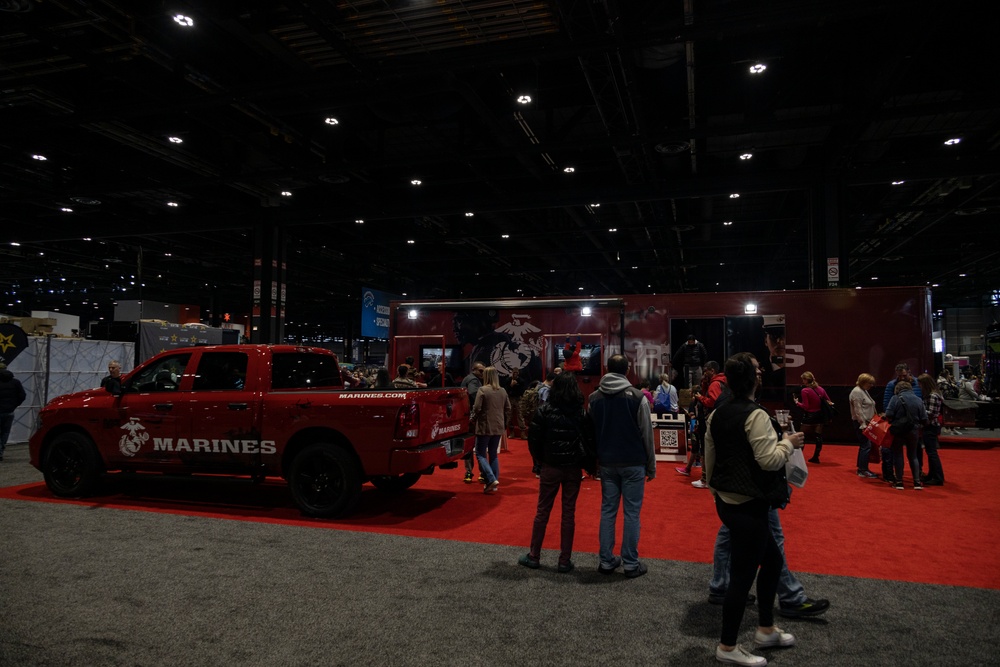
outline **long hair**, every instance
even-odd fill
[[[925,373],[918,376],[917,380],[919,384],[922,393],[924,397],[928,397],[931,393],[941,393],[935,380],[928,374]]]
[[[483,382],[483,386],[489,386],[496,391],[500,388],[498,371],[495,367],[489,366],[484,369]]]
[[[801,374],[801,378],[803,385],[811,388],[815,389],[820,386],[812,372],[806,371]]]
[[[747,352],[740,352],[727,359],[725,366],[725,374],[727,382],[735,397],[744,398],[751,395],[756,387],[757,379],[757,370],[753,364],[756,356]]]
[[[565,411],[582,410],[584,399],[582,392],[579,387],[575,374],[565,372],[557,376],[553,383],[548,400],[554,407]]]
[[[374,387],[380,389],[392,388],[392,382],[388,370],[384,368],[380,368],[377,372]]]

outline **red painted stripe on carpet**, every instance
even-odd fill
[[[941,452],[948,485],[915,492],[907,476],[907,489],[898,492],[878,480],[862,480],[855,476],[855,446],[826,446],[821,466],[811,466],[807,487],[795,490],[790,506],[781,513],[789,562],[793,571],[893,580],[1000,589],[1000,525],[995,519],[1000,500],[1000,486],[976,482],[991,478],[981,472],[1000,466],[1000,449],[948,449]],[[501,454],[501,492],[487,497],[479,484],[463,484],[463,469],[439,471],[420,480],[413,489],[394,497],[365,485],[359,512],[344,521],[304,518],[292,505],[286,486],[277,480],[262,484],[165,480],[123,481],[109,487],[110,494],[79,501],[54,498],[41,482],[0,489],[0,498],[322,528],[348,530],[507,545],[528,545],[537,496],[537,481],[531,473],[525,441],[511,440],[511,452]],[[641,557],[709,563],[719,523],[709,491],[693,489],[690,478],[676,474],[673,463],[659,462],[657,479],[647,485],[642,515]],[[577,509],[575,550],[596,554],[601,484],[589,478],[583,482]],[[558,549],[560,508],[558,498],[549,523],[545,548]]]

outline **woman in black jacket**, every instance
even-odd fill
[[[565,372],[555,378],[547,402],[540,405],[533,418],[528,433],[528,446],[533,459],[541,464],[538,505],[533,527],[529,552],[519,559],[519,564],[534,569],[540,566],[540,554],[549,517],[557,493],[562,489],[561,547],[557,568],[559,572],[571,572],[574,567],[571,558],[575,527],[575,508],[581,483],[581,469],[596,473],[596,461],[593,424],[584,411],[584,399],[574,374]]]

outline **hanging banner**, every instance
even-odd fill
[[[401,298],[399,296],[364,287],[362,293],[361,332],[362,337],[387,339],[389,335],[390,309],[390,301]]]

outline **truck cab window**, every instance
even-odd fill
[[[309,353],[277,353],[273,356],[272,369],[272,389],[296,389],[331,388],[342,387],[342,382],[334,358],[326,355]]]
[[[211,390],[226,390],[231,391],[244,389],[248,360],[247,354],[236,352],[204,352],[201,357],[195,375],[193,389],[198,391]]]
[[[176,391],[179,387],[190,357],[190,353],[165,357],[153,365],[143,369],[139,374],[132,378],[129,385],[130,389],[141,393],[156,392],[165,392]]]

